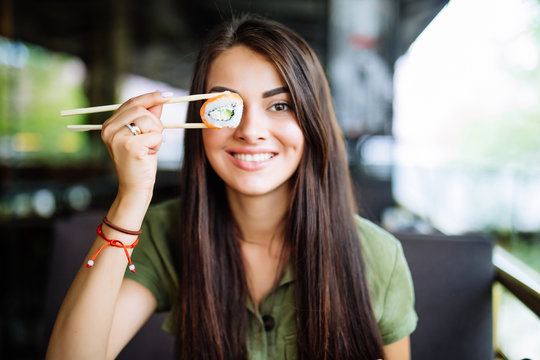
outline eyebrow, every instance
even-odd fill
[[[274,89],[264,92],[262,96],[263,98],[267,98],[281,93],[288,93],[290,92],[288,87],[282,87]]]
[[[282,93],[289,93],[290,91],[288,87],[279,87],[281,88],[277,88],[264,92],[262,95],[263,98],[267,98]],[[221,92],[228,91],[236,93],[238,92],[233,89],[228,88],[221,86],[215,86],[211,88],[209,92]]]

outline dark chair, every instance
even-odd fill
[[[492,323],[492,286],[495,274],[492,262],[492,243],[489,238],[481,236],[458,236],[403,234],[396,234],[401,241],[412,273],[416,297],[416,308],[419,318],[417,329],[411,336],[412,360],[457,360],[473,360],[494,359]]]

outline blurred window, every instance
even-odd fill
[[[497,242],[538,272],[540,271],[540,111],[540,2],[536,0],[452,0],[440,13],[396,63],[394,112],[395,162],[393,178],[393,190],[396,201],[404,208],[421,217],[446,234],[462,234],[470,232],[491,233]],[[540,332],[540,322],[537,317],[532,327],[524,324],[518,312],[508,313],[506,307],[500,321],[513,317],[518,330],[525,328],[537,339]],[[531,342],[527,350],[539,351],[538,343]],[[513,358],[524,357],[515,353]]]
[[[459,234],[469,232],[494,232],[504,237],[519,234],[534,234],[540,232],[540,202],[531,200],[540,198],[540,77],[540,2],[533,0],[515,0],[477,1],[456,0],[451,2],[426,29],[396,65],[394,134],[396,141],[395,157],[396,163],[394,192],[397,200],[404,206],[428,219],[439,229],[448,234]],[[535,262],[528,262],[540,271],[540,252]]]

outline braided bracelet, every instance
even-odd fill
[[[102,231],[102,223],[97,228],[97,233],[101,238],[107,242],[98,250],[96,252],[92,257],[87,263],[87,268],[92,267],[96,258],[103,249],[108,246],[112,246],[116,247],[123,248],[129,263],[129,268],[132,273],[135,273],[135,266],[132,262],[127,249],[130,248],[134,248],[137,246],[139,238],[136,239],[135,242],[130,245],[126,245],[121,242],[122,241],[111,239],[106,238]]]

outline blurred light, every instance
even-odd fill
[[[13,156],[14,150],[13,151],[12,141],[12,137],[7,135],[3,136],[0,136],[0,158],[8,159]]]
[[[36,192],[33,197],[33,205],[35,212],[39,215],[43,217],[51,217],[54,213],[56,209],[56,201],[54,195],[51,191],[46,189],[43,189]]]
[[[371,176],[381,180],[390,179],[392,175],[392,168],[394,160],[393,151],[394,142],[391,136],[371,136],[365,140],[361,146],[361,152],[362,164],[365,172]]]
[[[391,136],[372,136],[366,140],[362,146],[362,155],[363,161],[367,164],[371,165],[386,166],[391,166],[393,163],[393,151],[394,141]]]
[[[83,211],[89,206],[91,199],[91,192],[86,186],[76,185],[71,187],[67,190],[66,195],[69,206],[75,210],[79,211]]]
[[[78,86],[85,81],[86,75],[86,68],[84,62],[78,58],[74,57],[65,63],[59,76],[59,82],[67,86]]]
[[[538,67],[540,54],[537,42],[530,34],[522,34],[508,44],[505,50],[505,59],[511,67],[515,67],[522,70],[529,71],[533,71]]]
[[[66,153],[74,153],[80,150],[83,144],[82,139],[79,134],[67,132],[59,135],[58,145],[59,151]]]
[[[0,65],[8,65],[6,66],[21,68],[25,66],[28,60],[29,56],[29,52],[27,47],[23,43],[19,42],[15,42],[9,41],[4,38],[0,37]]]
[[[11,203],[11,210],[14,215],[21,218],[26,217],[30,215],[32,211],[32,200],[30,195],[22,193],[14,196]]]
[[[9,219],[11,216],[11,207],[9,202],[5,200],[1,200],[3,201],[0,201],[0,220]]]
[[[12,146],[16,151],[23,152],[36,152],[40,150],[42,146],[41,141],[41,135],[36,133],[15,133],[12,138]]]

